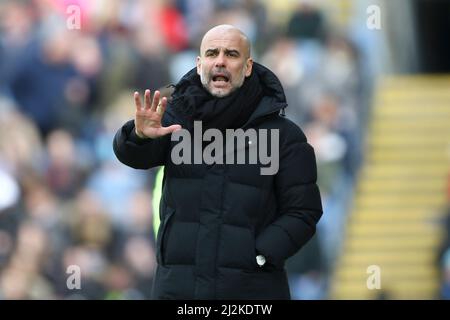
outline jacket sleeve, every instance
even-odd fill
[[[261,232],[256,241],[256,250],[265,256],[268,262],[275,265],[282,265],[286,259],[293,255],[305,245],[315,233],[316,226],[322,214],[322,209],[320,193],[317,184],[317,170],[314,150],[311,145],[307,143],[305,135],[296,125],[284,133],[288,136],[283,138],[280,131],[280,153],[279,170],[275,177],[275,194],[277,199],[278,213],[278,218]]]
[[[170,145],[170,134],[160,138],[154,139],[141,139],[136,135],[135,130],[134,120],[129,120],[123,127],[119,129],[114,138],[113,143],[113,149],[115,154],[119,161],[128,166],[138,169],[147,169],[165,164]]]

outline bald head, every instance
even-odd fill
[[[250,58],[251,48],[250,42],[247,36],[239,29],[232,25],[224,24],[213,27],[208,31],[207,31],[203,37],[201,42],[200,51],[200,56],[204,52],[205,44],[209,42],[209,40],[214,39],[223,38],[232,39],[236,39],[242,47],[245,58]]]
[[[250,55],[250,43],[246,35],[239,29],[231,25],[219,25],[209,30],[203,37],[200,48],[200,54],[197,58],[197,72],[200,76],[204,88],[216,97],[223,97],[228,95],[235,90],[241,87],[246,77],[250,76],[252,69],[253,61]]]

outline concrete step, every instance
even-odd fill
[[[450,101],[450,92],[449,87],[439,86],[438,87],[428,88],[426,91],[422,90],[405,90],[387,91],[379,95],[376,100],[376,103],[380,106],[386,107],[386,105],[394,104],[397,105],[402,106],[404,102],[409,102],[412,107],[424,107],[424,105],[417,105],[417,102],[427,101],[432,102],[436,101],[441,102]],[[429,109],[434,109],[434,105],[427,103],[425,104],[431,108]]]
[[[374,225],[384,223],[395,225],[402,224],[408,225],[409,224],[424,224],[428,223],[430,224],[437,223],[441,222],[436,213],[433,218],[433,216],[429,216],[423,215],[418,217],[412,216],[405,218],[401,216],[397,215],[393,215],[387,218],[386,215],[372,215],[362,214],[357,217],[353,217],[349,220],[349,224],[367,224]]]
[[[354,236],[356,237],[365,235],[368,237],[388,237],[392,238],[396,236],[406,236],[410,234],[414,234],[418,237],[433,237],[437,231],[438,233],[437,226],[431,224],[431,223],[427,226],[422,226],[419,224],[414,224],[410,226],[406,225],[399,227],[397,224],[391,227],[387,227],[381,228],[376,225],[372,226],[373,225],[368,223],[366,224],[360,224],[357,226],[351,225],[347,228],[347,232],[350,237]]]
[[[400,164],[371,165],[369,164],[362,169],[361,174],[364,178],[364,175],[369,173],[373,176],[376,175],[380,175],[403,178],[406,175],[414,176],[423,175],[438,175],[442,177],[446,177],[448,170],[448,166],[444,163],[434,164],[430,164],[424,163],[420,165],[415,165],[414,167],[399,165]]]
[[[410,193],[425,192],[429,193],[432,192],[441,192],[446,189],[447,185],[446,181],[442,179],[432,180],[419,181],[407,179],[392,179],[387,181],[379,180],[364,180],[358,185],[356,187],[357,192],[368,192],[381,193],[379,192],[395,193],[412,192]]]
[[[389,150],[391,149],[383,150],[378,149],[376,150],[372,150],[366,157],[367,163],[380,162],[396,163],[403,162],[408,163],[412,162],[431,163],[441,163],[443,158],[445,158],[447,152],[450,156],[450,145],[448,151],[443,148],[438,148],[432,151],[428,152],[419,152],[415,150],[410,150],[410,152],[398,152],[398,150]]]
[[[429,299],[433,299],[437,296],[437,292],[439,288],[437,282],[421,281],[415,281],[410,279],[409,281],[397,281],[381,282],[381,289],[388,292],[388,299],[416,299],[420,300]],[[366,282],[362,283],[344,283],[339,283],[339,288],[336,288],[331,295],[337,299],[376,299],[377,295],[381,293],[381,291],[376,289],[371,290],[367,288]]]
[[[380,269],[381,277],[387,279],[394,279],[397,281],[401,281],[415,279],[415,280],[433,277],[438,275],[435,269],[429,269],[428,265],[422,265],[418,267],[414,267],[410,268],[403,265],[396,266],[390,265],[377,265]],[[353,267],[346,268],[339,272],[335,274],[335,278],[342,282],[353,283],[365,282],[371,273],[369,268],[369,273],[367,272],[370,265],[369,266]]]
[[[405,130],[409,130],[412,132],[416,132],[417,129],[422,131],[429,130],[431,131],[436,130],[450,130],[450,124],[447,118],[432,118],[424,119],[421,121],[417,121],[410,118],[407,118],[402,121],[397,121],[397,119],[386,119],[383,121],[378,121],[374,122],[369,125],[369,130],[399,130],[397,131]]]
[[[373,144],[398,145],[398,144],[412,146],[418,146],[428,144],[432,141],[432,145],[440,145],[444,147],[450,145],[450,136],[438,134],[436,135],[429,134],[417,136],[413,138],[411,133],[407,134],[395,134],[390,135],[386,134],[374,135],[368,139],[368,143]]]
[[[415,273],[419,274],[420,273],[428,272],[433,269],[430,268],[430,264],[434,263],[437,259],[435,254],[431,255],[426,255],[425,253],[430,251],[429,248],[422,250],[415,255],[408,256],[408,252],[394,251],[389,251],[383,252],[383,256],[381,256],[375,252],[371,254],[362,255],[357,253],[349,252],[348,256],[340,262],[341,267],[340,272],[344,272],[343,270],[348,270],[354,268],[365,270],[372,265],[378,266],[386,271],[389,270],[396,270],[397,274],[408,273],[408,274]],[[392,253],[392,257],[384,257],[388,253]],[[344,271],[349,272],[351,271]]]
[[[392,112],[378,113],[373,115],[373,120],[378,121],[392,121],[405,122],[409,122],[413,121],[426,123],[436,121],[440,119],[444,119],[448,120],[449,118],[448,111],[445,110],[445,105],[440,112],[435,112],[429,113],[423,112],[418,114],[414,112],[407,113],[405,109],[398,112]]]
[[[433,109],[426,106],[422,106],[422,108],[417,108],[414,110],[408,109],[407,106],[403,107],[396,105],[395,107],[391,107],[387,106],[376,111],[379,116],[394,115],[392,116],[399,115],[403,115],[407,114],[414,115],[417,117],[424,116],[434,116],[439,115],[445,117],[450,117],[450,110],[448,101],[443,102],[438,105],[433,105]]]
[[[355,251],[353,250],[370,251],[393,251],[397,252],[399,250],[417,250],[428,249],[439,244],[443,238],[438,236],[432,237],[420,238],[416,236],[408,236],[400,237],[402,236],[384,237],[381,239],[378,237],[358,236],[352,236],[343,246],[344,250]]]

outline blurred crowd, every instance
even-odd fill
[[[112,151],[112,140],[115,133],[125,121],[133,118],[133,91],[162,88],[173,83],[194,66],[202,34],[215,24],[229,23],[241,28],[251,39],[254,59],[275,71],[284,86],[289,105],[285,115],[301,126],[316,152],[324,212],[317,234],[301,252],[287,262],[294,299],[327,299],[328,279],[338,253],[348,204],[351,199],[354,178],[361,160],[361,142],[364,125],[366,82],[358,48],[346,34],[331,24],[325,11],[310,1],[296,1],[287,15],[275,18],[270,16],[272,2],[253,0],[179,0],[175,1],[111,0],[86,1],[80,0],[4,0],[0,5],[0,299],[149,299],[155,265],[153,227],[152,192],[156,170],[133,170],[118,162]],[[70,265],[80,266],[82,288],[73,290],[67,286]],[[71,4],[80,9],[79,29],[68,23],[72,13],[66,10]]]

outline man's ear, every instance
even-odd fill
[[[249,77],[251,74],[252,70],[253,62],[252,58],[248,58],[246,62],[246,68],[245,77]]]
[[[197,69],[197,74],[200,75],[201,75],[201,59],[198,55],[197,57],[196,63]]]

